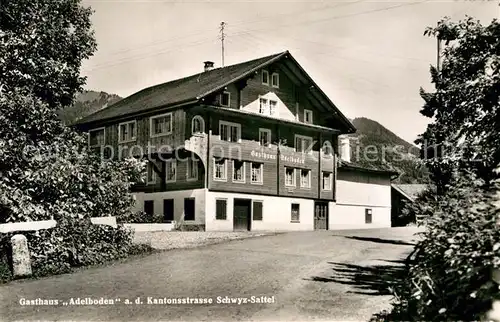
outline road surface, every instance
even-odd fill
[[[106,267],[85,269],[74,273],[37,280],[16,281],[0,287],[0,321],[25,320],[146,321],[157,320],[209,321],[236,320],[284,320],[289,321],[320,320],[337,321],[369,319],[371,315],[389,307],[390,296],[387,289],[393,283],[397,283],[400,272],[399,261],[410,252],[415,228],[389,228],[372,230],[295,232],[235,241],[192,249],[182,249],[163,252]],[[195,300],[200,302],[212,300],[212,304],[182,304]],[[106,301],[108,305],[95,305],[89,303]],[[181,304],[171,304],[172,299],[179,299]]]

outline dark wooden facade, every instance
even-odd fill
[[[101,124],[95,124],[94,128],[104,126],[106,134],[105,143],[117,156],[140,155],[153,155],[165,158],[174,157],[176,148],[184,158],[194,151],[200,160],[197,180],[187,180],[187,162],[177,159],[177,174],[175,183],[137,184],[135,190],[151,192],[204,188],[216,191],[295,197],[326,200],[335,200],[336,159],[338,154],[337,137],[340,132],[340,122],[325,102],[320,102],[313,96],[298,72],[293,71],[294,65],[278,62],[266,67],[270,78],[273,73],[279,73],[279,88],[262,84],[262,70],[258,70],[244,78],[228,85],[221,91],[205,98],[198,104],[182,106],[175,109],[159,109],[138,115],[126,116],[118,120],[111,120]],[[280,117],[263,116],[252,110],[251,105],[256,106],[260,96],[271,93],[280,100]],[[150,117],[166,113],[172,113],[172,133],[158,137],[150,137]],[[241,124],[241,142],[229,142],[220,140],[219,125],[221,121]],[[123,122],[136,120],[137,135],[135,140],[125,143],[118,143],[118,124]],[[311,153],[295,152],[295,135],[309,136],[316,142]],[[226,181],[214,180],[213,158],[227,158]],[[245,162],[245,183],[232,182],[232,160],[240,160]],[[263,164],[263,182],[259,184],[251,183],[251,162]],[[271,143],[269,147],[259,145],[259,128],[271,129]],[[285,185],[285,167],[297,168],[294,188]],[[204,133],[200,134],[192,134],[192,121],[195,115],[204,119]],[[300,187],[300,169],[310,170],[311,180],[310,188]],[[196,135],[200,137],[207,149],[193,150],[191,145],[186,143]],[[327,190],[322,189],[322,179],[320,175],[324,172],[331,173],[332,188]],[[320,151],[325,141],[331,142],[334,150],[332,155],[325,155]],[[230,92],[230,105],[222,108],[220,96],[222,92]],[[304,109],[312,110],[314,116],[312,125],[304,123]],[[164,178],[165,167],[160,159],[154,168],[160,178]]]

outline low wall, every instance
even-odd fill
[[[48,229],[52,228],[56,226],[56,220],[46,220],[42,221],[20,222],[0,224],[0,233],[5,233],[21,231],[35,231],[43,229]]]
[[[142,232],[163,231],[171,231],[175,228],[175,223],[151,223],[133,224],[129,224],[125,223],[124,226],[132,229],[136,232]]]

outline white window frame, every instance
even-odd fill
[[[136,120],[131,120],[133,121],[123,122],[118,124],[118,143],[123,143],[132,142],[137,140],[137,124]],[[121,140],[121,129],[122,125],[127,125],[128,127],[128,124],[134,124],[135,134],[133,137],[127,140]]]
[[[312,174],[310,169],[300,169],[300,186],[301,188],[305,188],[310,189],[311,187],[311,178]],[[302,173],[303,171],[307,171],[308,175],[308,181],[307,185],[303,185],[302,178]]]
[[[313,124],[313,111],[308,109],[304,109],[304,123],[309,124]],[[310,122],[307,122],[307,114],[310,114]]]
[[[177,174],[177,159],[171,159],[166,161],[165,162],[165,182],[168,183],[176,182]],[[169,180],[168,177],[169,169],[169,165],[172,166],[173,166],[175,172],[174,173],[174,178]]]
[[[222,121],[219,121],[219,139],[222,141],[234,143],[241,143],[241,124],[237,123],[230,122],[224,121],[220,120]],[[231,125],[232,126],[237,127],[238,130],[237,131],[238,140],[235,142],[231,141],[223,140],[221,135],[222,131],[221,132],[222,125],[227,125],[230,130]],[[231,130],[230,132],[229,130],[229,136],[230,134]]]
[[[104,146],[106,141],[106,128],[104,127],[100,127],[98,128],[94,128],[96,129],[89,130],[88,135],[88,146],[91,147],[95,147]],[[103,141],[104,141],[102,145],[91,145],[90,142],[91,136],[91,132],[101,131],[102,130],[103,132]]]
[[[332,189],[332,183],[333,173],[331,172],[327,172],[323,171],[322,174],[322,190],[327,191],[331,191]],[[329,180],[329,187],[325,187],[324,181],[325,177],[325,174],[328,174]]]
[[[271,136],[272,134],[271,129],[263,128],[259,128],[259,145],[269,147],[271,146],[272,139]],[[265,133],[264,132],[268,134],[268,138],[269,140],[268,144],[264,145],[261,144],[261,133]]]
[[[269,72],[266,70],[262,70],[261,79],[262,84],[265,85],[269,86],[270,81]],[[267,76],[267,82],[264,82],[263,79],[263,75],[266,74]]]
[[[296,185],[296,169],[294,168],[289,167],[285,167],[285,186],[288,187],[295,187]],[[292,169],[293,171],[292,179],[292,183],[290,185],[287,181],[287,169]]]
[[[156,180],[158,176],[158,175],[154,169],[154,166],[150,161],[147,166],[146,180],[146,184],[148,185],[152,184],[156,184],[157,181]],[[150,168],[152,172],[152,180],[149,180],[149,176],[148,174]]]
[[[250,176],[251,184],[263,185],[263,180],[264,164],[259,162],[251,162],[250,167],[250,172],[251,170]],[[258,181],[253,181],[252,170],[253,172],[253,164],[260,164],[260,180]]]
[[[245,183],[246,181],[246,163],[245,161],[237,160],[232,160],[232,182],[239,183]],[[237,180],[234,178],[235,170],[235,161],[241,161],[243,165],[242,176],[242,180]]]
[[[277,100],[273,100],[269,99],[268,102],[267,106],[268,110],[268,115],[271,116],[275,116],[278,110],[278,108],[279,102]],[[274,113],[271,113],[271,102],[275,102],[275,103],[274,107],[275,105]]]
[[[259,96],[259,114],[263,115],[267,115],[269,112],[269,99],[265,97]],[[263,106],[263,110],[261,113],[261,108],[262,104],[261,101],[264,100],[265,100],[265,104]]]
[[[272,86],[272,87],[277,88],[279,88],[279,73],[275,72],[271,74],[271,82],[270,82]],[[273,80],[274,76],[277,76],[277,82],[276,86],[274,83],[273,85]]]
[[[217,171],[216,170],[216,161],[220,161],[220,159],[218,160],[215,159],[217,158],[213,158],[213,180],[216,181],[227,182],[227,165],[228,161],[227,159],[223,159],[224,163],[224,178],[217,178],[216,175]]]
[[[231,105],[231,93],[228,91],[224,91],[224,92],[220,94],[220,105],[224,107],[230,107]],[[223,100],[223,95],[226,94],[228,95],[228,103],[229,104],[225,105],[222,104]]]
[[[164,136],[172,134],[173,128],[173,116],[172,112],[167,113],[162,114],[158,115],[152,116],[150,118],[150,137],[153,138]],[[170,116],[170,131],[166,133],[164,133],[154,134],[153,129],[153,120],[158,118],[165,117],[167,116]]]
[[[199,160],[194,159],[192,158],[188,158],[187,161],[187,170],[186,175],[187,181],[197,181],[198,179],[198,174]],[[196,176],[191,177],[190,175],[192,171],[190,170],[195,169],[194,171],[195,175]]]
[[[300,151],[297,151],[297,146],[296,141],[297,143],[297,138],[299,138],[302,140],[310,140],[314,147],[314,141],[312,137],[296,134],[295,133],[294,142],[294,148],[295,152],[312,154],[313,150],[312,146],[311,148],[307,153],[307,149],[310,147],[306,147],[306,149],[304,152]]]
[[[192,134],[203,133],[204,133],[205,129],[205,123],[203,117],[199,115],[196,115],[192,118],[191,129]],[[200,122],[201,131],[197,132],[194,131],[194,128],[195,120],[199,120]]]

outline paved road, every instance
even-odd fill
[[[38,280],[13,282],[0,288],[0,320],[73,320],[136,321],[159,320],[312,320],[366,320],[373,314],[388,306],[390,298],[386,287],[397,280],[397,261],[411,250],[412,234],[417,230],[405,228],[387,229],[348,231],[296,232],[236,241],[194,249],[168,251],[106,267],[83,270],[75,273]],[[204,297],[213,299],[213,304],[168,305],[156,304],[147,304],[147,297],[162,298]],[[274,303],[260,304],[216,304],[218,296],[225,298],[260,296],[274,297]],[[85,297],[113,299],[122,299],[113,305],[61,305],[63,301]],[[43,299],[58,299],[58,306],[30,305],[20,305],[25,299],[32,300]],[[124,304],[125,298],[133,301],[139,297],[143,304]]]

